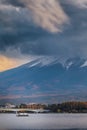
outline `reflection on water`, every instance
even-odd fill
[[[64,129],[69,130],[87,130],[87,114],[29,114],[29,117],[18,117],[14,114],[0,114],[0,130],[66,130]]]

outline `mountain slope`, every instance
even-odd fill
[[[86,93],[87,87],[87,67],[85,66],[82,67],[86,61],[82,59],[74,58],[73,59],[71,58],[66,61],[64,65],[63,65],[57,61],[47,62],[45,61],[46,64],[42,64],[44,63],[40,60],[37,60],[30,63],[26,64],[14,69],[1,73],[0,74],[0,101],[4,103],[5,102],[42,102],[51,103],[64,101],[69,100],[87,100],[87,91]]]

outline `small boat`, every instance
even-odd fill
[[[23,111],[17,111],[16,114],[16,116],[21,117],[22,116],[27,117],[25,116],[29,116],[27,112]]]

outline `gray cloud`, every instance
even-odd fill
[[[61,28],[63,24],[68,23],[68,19],[69,21],[68,17],[63,10],[58,1],[54,0],[47,0],[49,1],[43,0],[35,0],[37,1],[31,0],[22,0],[26,7],[31,11],[32,15],[32,17],[35,23],[39,26],[51,32],[61,32]]]
[[[11,4],[15,6],[22,7],[24,7],[28,9],[31,14],[32,17],[31,17],[34,23],[38,26],[48,31],[54,33],[63,31],[62,30],[62,28],[64,24],[68,24],[69,23],[69,19],[65,12],[63,10],[58,0],[35,0],[37,1],[31,0],[14,0],[16,1],[8,0],[4,0],[4,3]]]
[[[78,6],[73,6],[73,4],[69,3],[67,5],[67,1],[61,0],[61,6],[58,2],[57,5],[53,4],[52,2],[50,5],[50,0],[48,1],[47,5],[45,5],[39,0],[36,1],[41,3],[37,4],[36,3],[36,2],[32,0],[24,0],[26,1],[20,0],[14,0],[16,1],[8,0],[2,0],[4,1],[0,3],[0,53],[4,54],[8,53],[10,54],[6,54],[10,56],[10,55],[14,57],[14,53],[13,55],[12,52],[7,52],[7,50],[12,51],[16,49],[17,51],[19,48],[22,54],[35,55],[42,55],[49,56],[51,55],[59,57],[62,59],[65,59],[69,57],[73,57],[78,56],[83,57],[87,57],[87,43],[86,45],[87,37],[87,19],[86,14],[87,16],[87,10],[83,10],[79,8],[76,7]],[[58,24],[60,25],[53,24],[52,19],[56,16],[57,18],[60,22],[61,23],[61,21],[64,17],[64,15],[67,19],[69,17],[71,23],[67,26],[63,23],[68,23],[62,21],[62,24]],[[52,22],[52,24],[53,25],[49,24],[48,28],[45,26],[44,28],[41,21],[36,21],[35,13],[38,17],[43,21],[43,19],[47,20],[46,22]],[[58,29],[57,31],[61,30],[62,25],[63,26],[64,26],[64,30],[60,33],[50,33],[50,31],[52,32],[50,27]],[[61,17],[59,13],[58,14],[58,18],[55,13],[55,15],[54,16],[54,14],[56,10],[52,10],[53,7],[54,9],[54,5],[55,5],[58,10],[62,10]],[[44,9],[45,13],[42,17],[43,11]],[[51,18],[51,20],[49,20],[49,15]],[[26,2],[30,2],[32,4],[30,4]],[[43,16],[46,14],[48,16]],[[32,20],[33,17],[33,22]]]

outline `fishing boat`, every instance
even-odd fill
[[[16,114],[16,116],[21,117],[19,116],[23,116],[26,117],[24,116],[29,116],[27,112],[23,111],[17,111]]]

